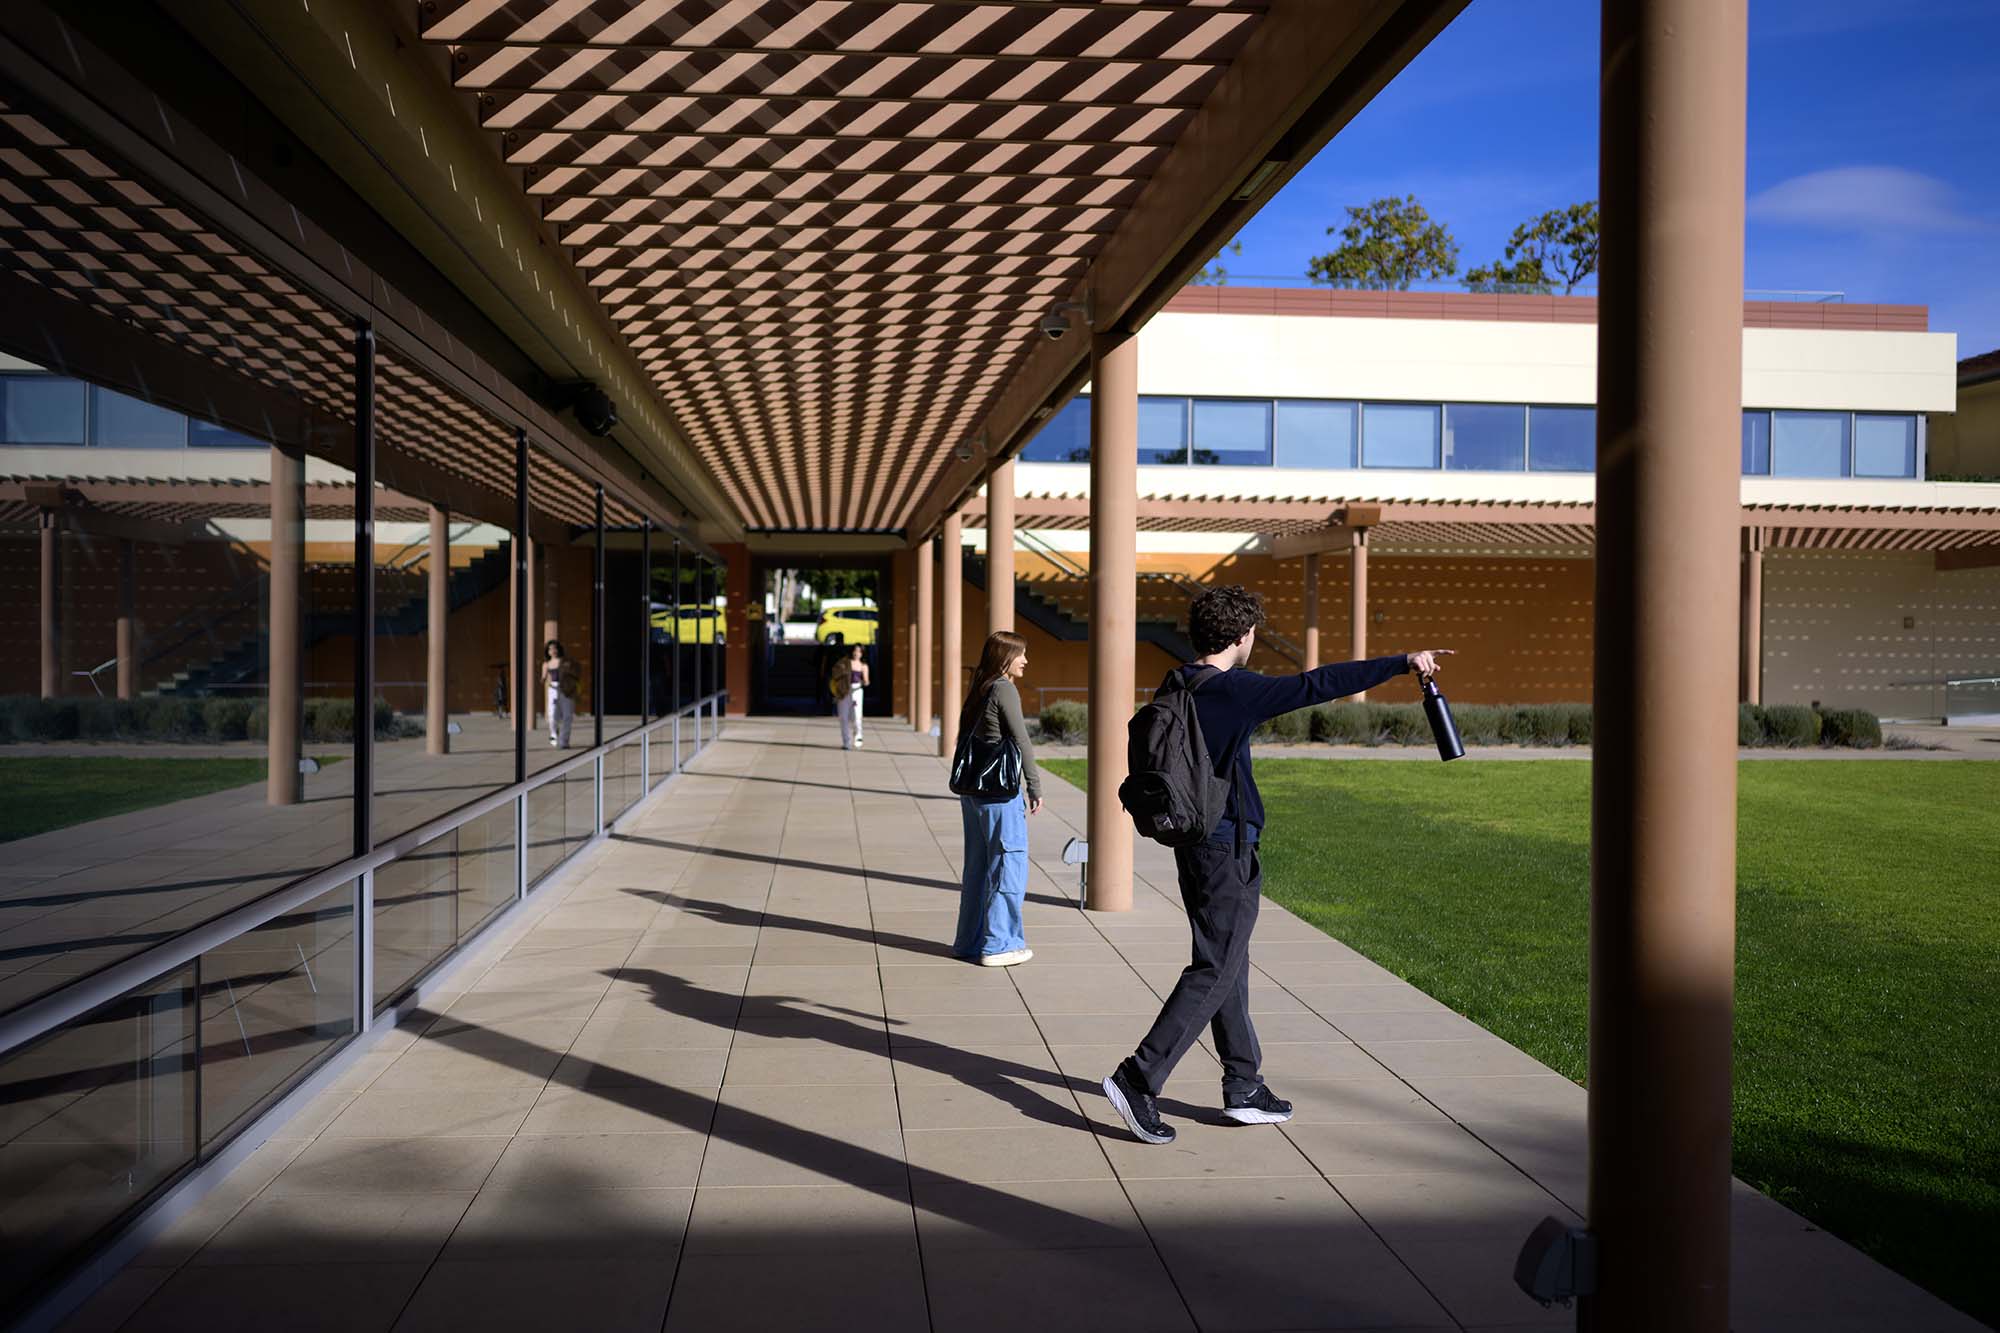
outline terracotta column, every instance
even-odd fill
[[[941,642],[939,754],[946,757],[952,755],[962,702],[963,634],[963,556],[961,515],[955,512],[944,520],[939,541],[942,564],[940,580],[940,620],[939,631]]]
[[[130,539],[120,539],[118,543],[118,612],[115,630],[116,674],[116,698],[130,700],[136,696],[137,680],[136,637],[137,633],[136,588],[136,543]]]
[[[1736,708],[1746,67],[1746,0],[1605,0],[1602,6],[1600,173],[1602,232],[1599,309],[1589,1054],[1589,1224],[1598,1241],[1598,1291],[1580,1303],[1578,1327],[1591,1333],[1725,1333],[1729,1319],[1731,1082],[1736,842]]]
[[[1742,582],[1740,624],[1741,663],[1739,670],[1740,697],[1743,702],[1761,704],[1761,677],[1762,669],[1761,638],[1762,588],[1764,548],[1764,528],[1750,527],[1743,530]]]
[[[1099,911],[1129,911],[1132,901],[1133,829],[1115,794],[1126,773],[1127,724],[1135,701],[1137,471],[1137,339],[1127,334],[1093,334],[1091,349],[1091,481],[1089,591],[1088,843],[1090,856],[1087,907]]]
[[[449,547],[448,516],[442,508],[430,505],[427,575],[426,749],[429,754],[441,755],[449,753],[447,649],[449,602]]]
[[[40,642],[39,654],[40,696],[45,699],[56,698],[60,692],[60,656],[58,600],[60,582],[61,532],[57,513],[44,509],[40,515],[40,565],[39,588]]]
[[[1367,658],[1368,564],[1367,527],[1358,526],[1350,529],[1350,656],[1353,661]],[[1366,701],[1366,691],[1352,697],[1357,701]]]
[[[1310,670],[1320,665],[1320,556],[1316,553],[1306,554],[1303,560],[1304,592],[1304,616],[1303,669]]]
[[[917,546],[915,554],[916,575],[914,645],[912,660],[912,698],[911,717],[913,728],[921,734],[928,732],[933,716],[932,683],[932,652],[934,603],[933,572],[936,545],[934,539],[926,539]]]
[[[1015,585],[1015,466],[1011,459],[994,469],[987,481],[987,568],[988,634],[1015,629],[1014,589]]]
[[[303,799],[303,776],[300,772],[302,720],[304,563],[304,458],[274,445],[270,452],[271,483],[268,597],[267,802],[276,805],[295,804]]]

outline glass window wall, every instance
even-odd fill
[[[1275,402],[1275,465],[1296,468],[1348,469],[1356,466],[1356,404],[1352,402],[1286,399]]]
[[[1835,412],[1773,411],[1772,416],[1772,474],[1778,476],[1813,478],[1834,478],[1849,475],[1849,414]]]
[[[1539,406],[1529,408],[1529,466],[1531,470],[1589,472],[1595,469],[1595,407]]]
[[[1188,461],[1188,400],[1184,398],[1167,398],[1140,396],[1137,405],[1137,434],[1139,461],[1142,465],[1180,464]]]
[[[1441,408],[1435,405],[1366,403],[1363,407],[1362,461],[1366,468],[1435,469],[1438,465]]]
[[[204,954],[200,964],[201,1014],[201,1136],[204,1146],[216,1144],[245,1117],[266,1104],[354,1031],[357,942],[354,927],[355,888],[349,882]]]
[[[182,448],[188,443],[188,419],[180,413],[98,386],[92,386],[90,406],[89,441],[92,446],[127,448]]]
[[[1526,411],[1522,406],[1451,403],[1444,406],[1443,429],[1443,459],[1445,468],[1453,470],[1511,471],[1526,470]]]
[[[1090,410],[1088,396],[1080,396],[1070,400],[1045,423],[1021,453],[1021,460],[1031,462],[1060,462],[1087,463],[1090,456]]]
[[[40,375],[0,375],[0,444],[33,445],[83,445],[86,436],[87,388],[81,381]]]
[[[1741,468],[1744,476],[1768,475],[1771,470],[1771,414],[1767,411],[1745,411],[1742,415],[1742,445]]]
[[[1912,478],[1916,476],[1918,456],[1917,419],[1911,415],[1857,414],[1854,427],[1853,470],[1855,476],[1890,478]]]
[[[1268,400],[1196,399],[1192,403],[1192,461],[1198,465],[1268,466],[1272,460],[1273,403]]]

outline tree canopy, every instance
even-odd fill
[[[1504,258],[1466,272],[1465,285],[1474,291],[1521,290],[1548,293],[1560,283],[1565,296],[1596,271],[1599,257],[1599,212],[1596,200],[1551,210],[1517,227],[1506,245]]]
[[[1190,285],[1227,285],[1229,278],[1228,270],[1221,262],[1225,256],[1240,256],[1242,249],[1241,240],[1233,239],[1195,276],[1189,280]]]
[[[1307,276],[1316,284],[1346,286],[1370,290],[1407,290],[1413,282],[1451,277],[1457,273],[1459,246],[1443,223],[1432,220],[1413,194],[1402,198],[1384,197],[1359,207],[1347,206],[1348,223],[1337,231],[1342,242],[1335,250],[1310,258]],[[1328,227],[1327,235],[1335,235],[1336,228]]]

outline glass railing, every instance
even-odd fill
[[[218,1153],[369,1029],[390,1026],[442,966],[641,801],[656,767],[670,775],[715,739],[727,698],[718,691],[604,745],[580,753],[375,850],[244,905],[0,1015],[0,1273],[0,1319],[20,1315],[91,1255],[104,1255],[153,1201]]]

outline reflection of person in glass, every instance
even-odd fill
[[[574,697],[576,673],[574,661],[568,658],[560,642],[551,638],[545,645],[543,662],[541,666],[541,679],[545,694],[551,747],[568,748],[575,708]]]

